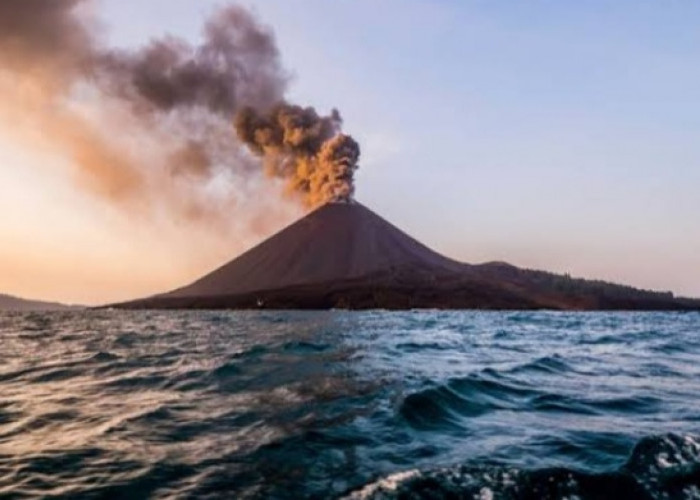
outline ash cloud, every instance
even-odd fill
[[[329,116],[321,116],[313,109],[287,104],[279,104],[269,111],[261,113],[250,107],[245,108],[237,114],[235,122],[238,136],[256,154],[264,159],[266,169],[269,175],[285,179],[289,191],[302,194],[304,202],[308,207],[314,207],[330,201],[351,201],[354,194],[354,175],[360,155],[359,144],[349,136],[341,133],[342,120],[338,111],[334,109]]]
[[[77,66],[89,58],[90,49],[93,45],[93,39],[87,27],[78,20],[75,14],[77,8],[86,0],[3,0],[0,4],[0,52],[4,66],[17,71],[34,70],[40,67],[57,70],[57,67]]]
[[[315,110],[289,104],[283,99],[288,81],[272,31],[241,7],[231,6],[217,9],[204,25],[201,42],[196,46],[172,36],[155,39],[139,50],[130,51],[107,47],[97,34],[101,25],[91,17],[91,0],[1,0],[0,9],[0,105],[20,116],[29,128],[42,131],[41,140],[51,145],[79,171],[83,183],[95,192],[125,205],[164,211],[170,216],[208,220],[231,217],[229,211],[260,202],[260,194],[273,192],[277,184],[260,180],[271,177],[283,180],[292,196],[310,207],[332,200],[352,198],[353,176],[360,153],[356,141],[341,132],[342,121],[335,110],[330,116],[319,116]],[[268,204],[280,203],[280,199],[265,198]]]
[[[239,7],[228,7],[217,11],[205,25],[203,43],[197,47],[192,47],[182,40],[171,36],[151,42],[148,46],[136,53],[109,52],[96,54],[93,67],[102,86],[130,102],[140,113],[169,112],[179,109],[197,107],[215,115],[220,115],[229,120],[241,105],[265,107],[281,100],[285,89],[287,77],[280,65],[278,50],[272,33],[260,24],[246,11]]]

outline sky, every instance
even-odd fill
[[[443,0],[251,0],[236,3],[249,8],[274,31],[284,65],[291,75],[288,99],[327,112],[337,107],[344,117],[344,129],[358,140],[363,151],[357,178],[357,199],[427,245],[451,257],[471,263],[501,260],[522,266],[700,297],[700,141],[696,140],[700,124],[700,3],[675,1],[499,2]],[[51,150],[16,144],[8,130],[13,124],[0,123],[0,291],[28,297],[92,304],[128,299],[175,288],[218,266],[298,216],[289,213],[224,243],[214,237],[212,228],[183,226],[168,220],[158,232],[81,189]],[[168,32],[197,42],[205,17],[224,2],[204,0],[97,0],[94,9],[110,45],[134,48]],[[239,205],[231,218],[242,217],[247,207]]]

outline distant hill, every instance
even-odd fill
[[[2,294],[0,294],[0,311],[48,311],[65,310],[75,308],[75,306],[69,306],[57,303],[29,300]]]
[[[404,233],[359,203],[330,203],[316,210],[225,265],[189,285],[164,294],[115,306],[126,308],[328,309],[333,308],[360,309],[380,308],[387,309],[433,308],[469,309],[642,310],[700,310],[700,300],[675,298],[670,292],[654,292],[598,281],[578,279],[546,272],[521,269],[506,263],[496,262],[479,265],[464,264],[440,255]]]

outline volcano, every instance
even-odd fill
[[[549,309],[580,310],[609,309],[642,309],[665,310],[700,309],[700,301],[676,298],[669,292],[654,292],[598,281],[581,280],[540,271],[524,270],[502,262],[473,265],[458,262],[437,253],[403,232],[361,204],[353,201],[326,204],[224,265],[191,284],[167,293],[119,305],[126,308],[277,309],[368,309],[373,308],[396,309],[424,308]]]

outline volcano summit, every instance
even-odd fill
[[[118,305],[125,308],[274,309],[372,309],[448,308],[597,310],[625,309],[652,310],[700,310],[700,301],[676,298],[669,292],[652,292],[604,282],[576,279],[540,271],[525,270],[500,262],[477,265],[464,264],[440,255],[406,234],[364,206],[354,201],[327,203],[223,266],[189,285],[161,295]]]

